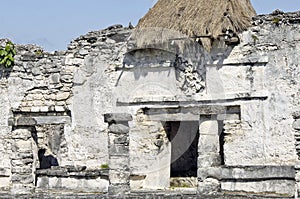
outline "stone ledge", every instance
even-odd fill
[[[214,167],[206,168],[202,169],[198,169],[198,176],[203,179],[210,177],[215,178],[221,180],[253,180],[276,179],[291,179],[291,180],[295,179],[295,170],[294,166],[247,166],[245,167],[220,167],[222,168]]]
[[[72,170],[67,169],[69,168],[60,167],[58,168],[44,169],[40,170],[36,170],[36,174],[39,178],[40,176],[63,177],[67,177],[86,178],[93,178],[102,177],[107,178],[108,176],[108,169],[90,170],[83,171],[77,170],[78,171]]]

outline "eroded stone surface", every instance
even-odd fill
[[[57,157],[60,166],[72,165],[77,168],[98,169],[102,167],[109,167],[108,179],[102,179],[94,175],[84,175],[84,171],[74,169],[71,177],[66,170],[43,174],[37,184],[42,188],[108,192],[112,196],[121,190],[125,194],[131,189],[137,190],[154,189],[168,189],[170,185],[170,169],[175,147],[165,123],[172,122],[199,122],[199,140],[197,159],[198,163],[197,176],[198,195],[222,191],[237,192],[249,192],[261,195],[268,193],[278,196],[293,196],[295,183],[300,184],[298,170],[292,170],[300,158],[299,89],[299,38],[299,13],[284,13],[278,12],[271,15],[257,16],[253,22],[253,26],[239,35],[241,43],[236,46],[226,46],[216,43],[211,53],[205,52],[199,43],[189,42],[178,42],[168,49],[154,48],[149,49],[129,48],[136,40],[127,40],[133,30],[116,25],[104,30],[91,32],[72,41],[67,51],[48,53],[34,45],[16,46],[18,53],[15,58],[15,66],[9,70],[0,65],[0,153],[2,158],[0,162],[1,189],[9,190],[13,193],[28,194],[34,191],[35,170],[39,164],[37,153],[38,149],[44,148]],[[178,136],[177,149],[189,144],[187,132],[184,136]],[[189,195],[162,193],[161,197]],[[262,165],[279,166],[275,169],[270,167],[261,169]],[[143,196],[155,196],[152,192],[145,192]],[[182,150],[175,154],[185,158],[190,155],[181,156]],[[135,197],[140,197],[140,193],[132,193]],[[1,40],[0,44],[4,46],[5,40]],[[279,19],[278,23],[274,23],[274,18]],[[126,113],[106,115],[108,113]],[[203,121],[202,117],[211,119]],[[181,132],[188,131],[185,127]],[[192,196],[197,194],[194,189]]]

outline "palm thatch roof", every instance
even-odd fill
[[[141,29],[153,27],[160,27],[175,30],[190,36],[210,36],[215,39],[219,37],[225,30],[229,29],[237,33],[243,31],[248,28],[251,24],[252,17],[257,15],[249,0],[159,0],[154,6],[139,22],[136,29]],[[209,44],[208,40],[203,39],[204,46]]]

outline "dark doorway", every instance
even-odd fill
[[[165,129],[167,133],[169,139],[171,143],[171,177],[197,177],[197,165],[198,151],[199,129],[199,121],[169,121],[165,123]]]

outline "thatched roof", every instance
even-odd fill
[[[138,29],[153,27],[161,27],[179,31],[189,36],[210,36],[217,39],[224,29],[229,29],[237,33],[247,29],[251,24],[252,17],[256,15],[256,13],[249,0],[159,0],[154,6],[139,22],[137,26]]]

